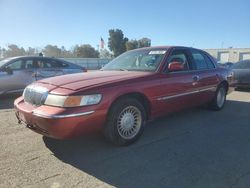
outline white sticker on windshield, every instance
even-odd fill
[[[155,51],[151,51],[148,53],[152,55],[159,54],[165,54],[166,52],[166,50],[159,50]]]

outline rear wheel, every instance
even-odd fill
[[[112,106],[109,113],[107,122],[105,126],[104,127],[104,134],[107,139],[113,143],[117,145],[128,145],[134,142],[139,138],[143,131],[145,124],[146,115],[145,110],[142,104],[137,100],[133,98],[123,98],[118,101],[114,104]]]
[[[217,89],[216,94],[213,100],[210,104],[211,105],[209,105],[211,109],[216,110],[217,110],[217,111],[222,109],[224,106],[226,98],[226,87],[224,85],[220,85]]]

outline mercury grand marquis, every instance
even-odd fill
[[[100,70],[86,73],[59,76],[38,81],[26,87],[21,97],[15,100],[14,104],[18,121],[32,130],[45,136],[60,139],[70,138],[86,134],[93,131],[102,131],[107,139],[118,145],[127,145],[136,141],[141,135],[145,127],[147,121],[182,109],[197,106],[205,105],[214,110],[220,110],[224,107],[226,96],[232,89],[233,75],[229,70],[219,67],[213,57],[201,50],[187,47],[167,46],[163,47],[153,47],[138,49],[126,52],[114,59]]]

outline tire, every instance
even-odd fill
[[[214,98],[210,104],[209,105],[210,109],[218,111],[222,109],[223,109],[224,105],[225,105],[226,97],[226,92],[227,94],[226,87],[223,85],[221,85],[217,88],[216,93],[216,94]]]
[[[122,98],[113,104],[108,114],[107,121],[104,127],[104,136],[115,145],[123,146],[131,144],[138,140],[138,139],[141,135],[144,129],[146,120],[146,113],[144,108],[142,104],[137,100],[133,98]]]

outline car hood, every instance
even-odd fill
[[[94,72],[80,73],[72,74],[54,77],[45,79],[38,81],[38,83],[49,85],[72,90],[76,91],[79,90],[83,89],[87,89],[98,86],[104,85],[121,81],[128,80],[136,78],[143,77],[154,74],[155,73],[149,72],[128,71],[92,71]]]

